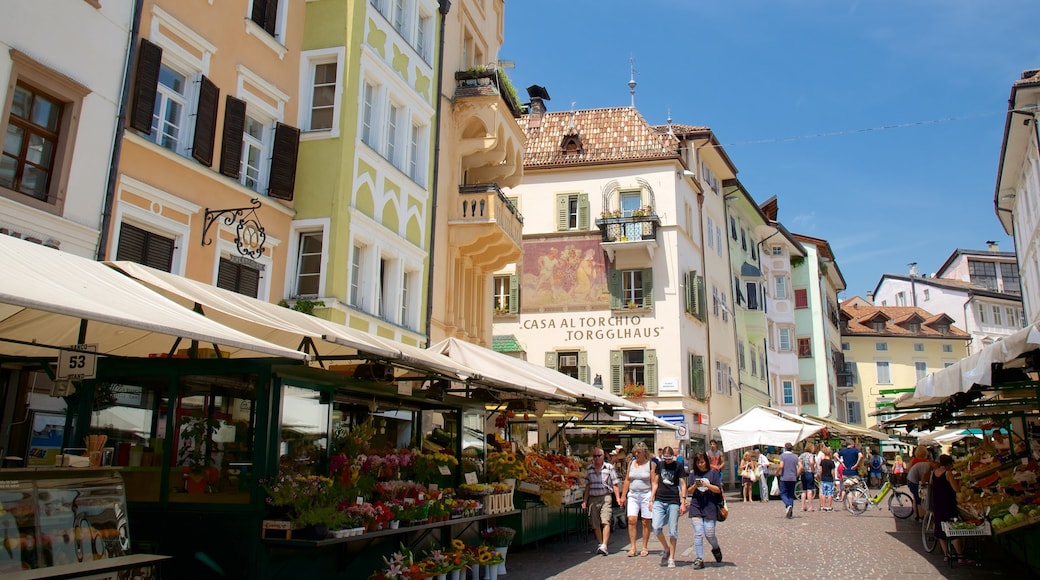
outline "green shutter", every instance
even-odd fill
[[[556,196],[557,214],[557,231],[564,231],[568,230],[568,207],[569,195],[565,194],[559,194]]]
[[[706,294],[704,277],[700,275],[696,275],[696,295],[697,299],[696,306],[696,316],[703,321],[706,319]]]
[[[623,360],[623,353],[619,350],[612,350],[610,353],[610,387],[611,393],[619,396],[623,394],[622,380]]]
[[[556,351],[550,351],[545,353],[545,367],[550,369],[557,370],[557,361],[558,359]]]
[[[685,312],[692,315],[696,313],[695,272],[693,271],[687,271],[684,275],[684,284]]]
[[[587,383],[589,382],[588,375],[588,366],[587,359],[589,354],[585,351],[578,351],[578,379],[583,382]]]
[[[512,274],[509,278],[509,300],[508,309],[509,313],[514,314],[518,312],[519,306],[519,291],[518,276]]]
[[[590,214],[588,194],[586,193],[578,194],[578,202],[577,215],[578,229],[583,230],[588,230],[590,226]]]
[[[610,272],[608,283],[610,294],[610,308],[616,310],[622,309],[624,306],[624,302],[622,298],[623,290],[622,279],[622,275],[620,271],[615,269]]]
[[[706,400],[706,389],[704,373],[704,357],[697,355],[690,355],[690,390],[693,397],[701,401]]]
[[[644,352],[644,388],[647,396],[658,396],[658,375],[656,349],[646,349]]]
[[[647,309],[653,309],[653,269],[644,269],[641,273],[641,278],[643,290],[643,299],[642,308]]]

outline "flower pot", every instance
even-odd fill
[[[187,473],[184,478],[185,484],[185,490],[190,494],[203,494],[207,492],[208,481],[205,474],[201,474]]]
[[[498,564],[491,565],[485,565],[482,567],[483,573],[483,580],[497,580],[498,576]]]
[[[391,520],[389,523],[389,528],[392,529],[398,529],[400,524],[399,520]]]
[[[508,547],[496,547],[495,549],[498,554],[502,556],[503,560],[498,566],[498,575],[502,575],[506,574],[505,559],[508,551]]]
[[[306,539],[313,540],[325,540],[328,534],[328,527],[324,524],[315,524],[313,525],[309,525],[304,527],[301,532],[301,536]]]
[[[480,570],[481,568],[479,564],[473,564],[471,570],[471,580],[481,580]]]
[[[457,568],[448,573],[449,580],[464,580],[464,576],[465,568]]]

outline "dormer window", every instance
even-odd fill
[[[875,321],[871,323],[871,325],[874,332],[881,333],[885,330],[885,321]]]
[[[906,329],[911,332],[915,333],[919,333],[921,330],[921,323],[917,322],[906,323]]]
[[[935,330],[941,334],[941,335],[945,335],[948,334],[949,330],[949,325],[947,324],[939,324],[935,325]]]
[[[578,155],[583,153],[583,145],[580,136],[576,134],[572,134],[564,136],[564,137],[561,143],[561,151],[566,155]]]

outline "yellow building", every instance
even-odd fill
[[[903,393],[913,391],[918,380],[935,371],[949,366],[966,355],[971,336],[952,325],[952,319],[945,314],[932,314],[918,307],[876,306],[857,296],[842,302],[840,306],[842,329],[841,338],[846,374],[852,375],[853,391],[847,397],[849,412],[848,423],[872,426],[882,418],[870,415],[877,409],[882,409]]]

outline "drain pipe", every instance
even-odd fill
[[[135,0],[133,7],[132,21],[128,44],[121,97],[114,135],[109,169],[98,242],[95,255],[97,261],[107,260],[107,247],[112,218],[112,213],[123,138],[125,131],[125,118],[129,100],[131,74],[139,37],[139,31],[144,0]]]
[[[435,117],[436,121],[434,145],[432,187],[430,193],[430,205],[432,214],[430,222],[429,245],[429,254],[427,277],[427,298],[425,331],[426,345],[430,346],[431,331],[433,310],[432,289],[434,282],[434,267],[438,206],[438,188],[442,108],[443,76],[446,18],[451,6],[451,0],[439,0],[439,12],[441,17],[438,61],[437,68],[436,96],[437,100]]]

